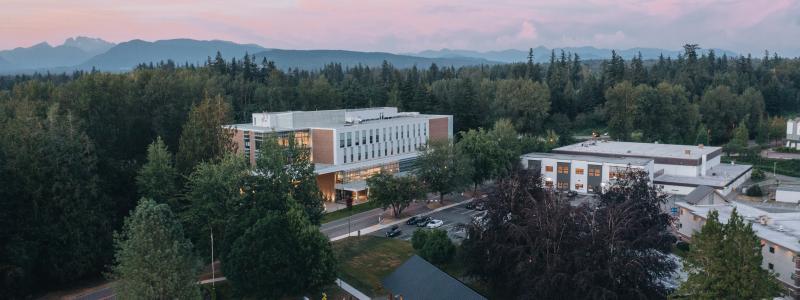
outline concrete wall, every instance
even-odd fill
[[[669,175],[679,176],[696,177],[701,174],[702,165],[694,166],[675,165],[667,164],[655,164],[655,169],[664,169],[664,174]]]
[[[776,191],[775,200],[781,202],[793,203],[797,203],[800,202],[800,191],[782,190],[781,191],[780,189]]]

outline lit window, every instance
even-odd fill
[[[584,173],[584,169],[582,168],[576,168],[575,170],[575,174],[579,175],[583,175]]]
[[[551,166],[546,166],[545,168],[546,172],[553,172],[553,167]]]
[[[584,188],[584,184],[580,183],[576,183],[575,185],[575,189],[578,190],[580,190]]]
[[[558,165],[558,173],[561,174],[569,174],[569,166],[567,165]]]

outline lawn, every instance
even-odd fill
[[[357,289],[370,296],[380,296],[389,293],[382,288],[381,279],[387,276],[415,253],[409,242],[402,240],[371,236],[363,236],[361,237],[353,237],[338,241],[333,243],[333,248],[339,262],[339,274],[340,278]]]
[[[376,202],[367,202],[362,204],[353,206],[351,209],[344,209],[324,214],[321,220],[322,224],[326,223],[340,219],[345,218],[351,215],[356,214],[374,209],[379,207]]]

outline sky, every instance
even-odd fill
[[[133,1],[99,0],[0,0],[0,49],[31,46],[43,41],[59,46],[66,38],[80,35],[100,38],[117,43],[133,39],[154,40],[177,38],[216,39],[258,44],[268,48],[301,49],[338,49],[403,53],[442,48],[476,50],[480,51],[544,47],[591,46],[618,49],[641,47],[676,49],[687,43],[697,43],[702,48],[722,48],[741,53],[761,54],[764,50],[800,56],[800,0],[545,0],[500,0],[488,1],[466,0],[235,0],[218,1],[196,0],[141,0]]]

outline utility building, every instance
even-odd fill
[[[545,185],[560,190],[571,190],[582,193],[598,192],[611,181],[622,176],[627,168],[642,169],[650,174],[650,178],[654,183],[662,186],[665,192],[673,194],[686,195],[699,186],[703,185],[711,187],[725,194],[738,187],[751,176],[752,165],[720,164],[721,147],[694,146],[652,143],[640,143],[591,140],[554,149],[551,153],[530,153],[522,156],[522,164],[526,167],[540,170]]]

